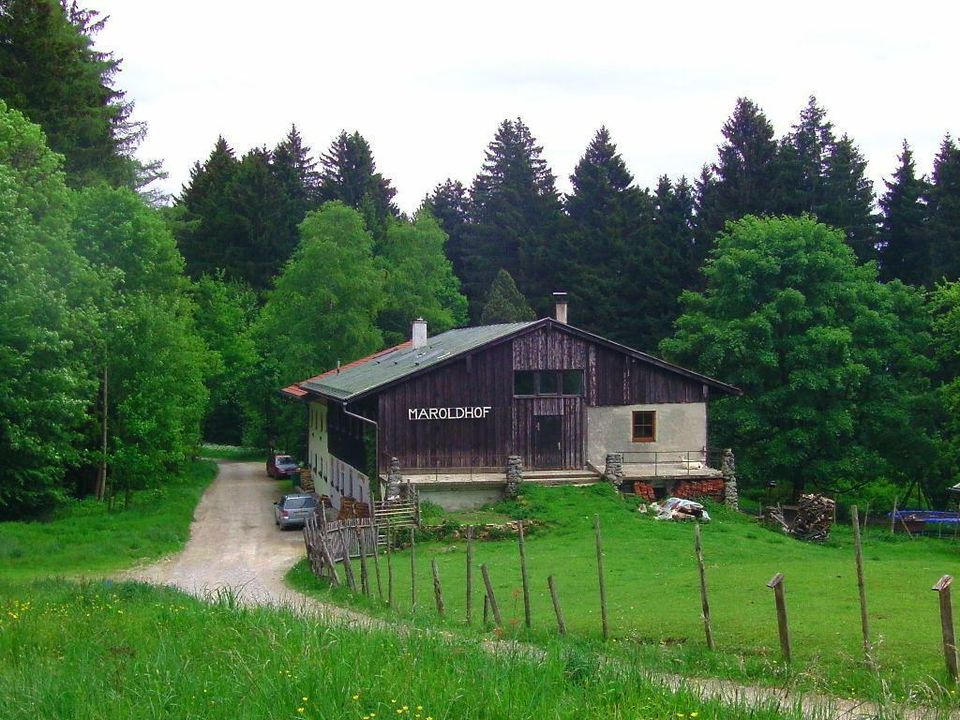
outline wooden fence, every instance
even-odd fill
[[[380,586],[379,559],[379,548],[387,545],[387,535],[403,529],[419,527],[420,521],[419,503],[415,500],[375,501],[373,505],[373,516],[326,520],[325,514],[308,518],[303,531],[308,558],[315,575],[329,579],[332,585],[340,585],[343,581],[354,590],[358,589],[352,562],[355,558],[360,559],[360,588],[366,595],[371,591],[366,562],[368,558],[372,558],[376,570],[378,590]],[[345,578],[341,579],[336,566],[341,563]]]

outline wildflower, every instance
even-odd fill
[[[359,697],[359,694],[355,694],[352,696],[352,700],[354,701],[358,701]]]
[[[303,696],[302,699],[303,702],[306,702],[310,699],[306,696]]]
[[[302,714],[305,712],[305,708],[303,707],[298,707],[297,710],[298,713]]]

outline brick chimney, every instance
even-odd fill
[[[555,316],[556,321],[563,324],[567,324],[567,313],[568,309],[566,292],[554,292],[553,296],[555,300]]]
[[[421,317],[412,322],[412,336],[411,334],[412,346],[415,349],[425,347],[427,344],[427,322]]]

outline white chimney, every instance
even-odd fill
[[[556,321],[563,324],[567,324],[567,312],[568,308],[567,301],[567,292],[554,292],[553,294],[555,301],[555,317]]]
[[[427,344],[427,322],[422,318],[417,318],[412,324],[412,347],[415,349],[425,347]]]

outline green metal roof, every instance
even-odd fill
[[[455,329],[428,338],[426,346],[414,349],[407,343],[381,352],[355,364],[299,383],[300,388],[339,400],[347,400],[404,377],[409,374],[429,367],[535,324],[537,321]]]

